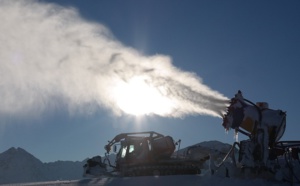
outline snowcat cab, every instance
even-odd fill
[[[164,136],[158,133],[154,132],[143,132],[141,133],[127,133],[121,134],[112,140],[113,144],[117,142],[116,138],[120,140],[120,136],[124,137],[120,141],[120,148],[117,154],[116,159],[116,169],[123,169],[129,166],[131,166],[148,163],[152,163],[158,160],[169,158],[175,150],[175,145],[172,137],[168,136]],[[105,150],[109,150],[112,144],[110,142],[109,144],[105,146]],[[109,153],[109,151],[106,152]]]

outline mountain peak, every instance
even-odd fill
[[[3,153],[7,152],[8,153],[29,153],[27,151],[19,147],[15,148],[16,147],[12,147],[10,148],[6,151]]]
[[[29,153],[25,150],[19,147],[15,148],[17,147],[12,147],[2,153],[0,153],[1,154],[11,154],[20,153],[31,154]]]
[[[1,154],[0,152],[0,161],[5,161],[9,162],[14,161],[14,162],[25,161],[29,162],[42,163],[39,159],[36,158],[31,154],[22,148],[18,147],[17,148],[13,147],[10,148]]]

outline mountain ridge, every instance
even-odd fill
[[[85,163],[84,159],[82,162],[78,161],[75,162],[71,161],[59,161],[44,163],[22,148],[18,147],[12,147],[7,150],[1,153],[0,154],[0,184],[27,182],[48,181],[60,180],[75,179],[82,179],[82,167]]]

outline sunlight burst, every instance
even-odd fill
[[[156,88],[147,83],[146,78],[139,76],[140,77],[135,77],[131,79],[127,82],[122,81],[115,87],[114,92],[114,96],[116,100],[117,104],[121,110],[128,114],[131,114],[136,116],[147,115],[151,114],[166,115],[172,112],[174,108],[174,103],[170,99],[163,95],[163,87]]]

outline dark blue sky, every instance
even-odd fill
[[[88,22],[105,25],[111,32],[114,38],[126,46],[131,47],[148,57],[157,54],[169,55],[172,59],[173,65],[184,71],[193,72],[202,79],[205,84],[229,98],[233,97],[237,90],[242,90],[246,98],[254,102],[259,101],[267,101],[271,108],[287,111],[287,129],[283,139],[299,140],[299,134],[300,128],[298,115],[300,100],[299,75],[300,45],[300,1],[208,1],[156,0],[152,1],[130,0],[91,1],[75,0],[44,0],[45,3],[55,3],[67,8],[72,7],[78,10],[80,16]],[[90,115],[71,116],[63,109],[54,112],[44,113],[44,117],[20,119],[11,118],[6,126],[1,126],[0,148],[1,152],[12,146],[24,148],[43,161],[68,160],[81,160],[104,152],[103,146],[118,133],[151,130],[164,134],[173,136],[175,140],[182,139],[182,147],[207,140],[217,140],[229,143],[234,143],[233,132],[225,134],[221,119],[208,116],[189,116],[182,118],[164,118],[156,116],[146,117],[137,122],[133,116],[116,117],[106,110],[101,109]]]

